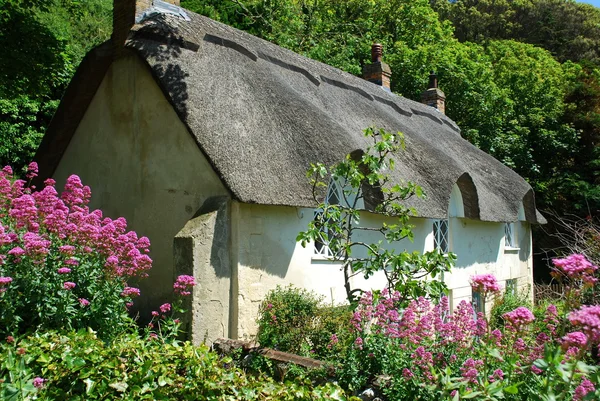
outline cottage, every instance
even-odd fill
[[[433,77],[422,104],[389,93],[389,68],[382,62],[380,48],[373,48],[373,64],[365,67],[366,80],[304,57],[237,30],[159,0],[115,1],[113,39],[90,51],[74,76],[37,154],[40,170],[52,176],[60,183],[76,172],[94,193],[91,207],[100,208],[109,216],[124,216],[135,231],[151,238],[154,269],[142,290],[145,294],[140,309],[147,311],[170,296],[173,279],[176,274],[193,274],[199,279],[192,300],[192,337],[197,341],[224,336],[235,338],[252,335],[258,304],[266,292],[278,284],[292,283],[321,293],[336,302],[345,299],[340,269],[318,246],[301,247],[294,239],[314,216],[314,203],[305,172],[311,162],[335,163],[347,154],[367,146],[361,130],[371,125],[405,133],[407,151],[396,156],[396,169],[390,172],[394,181],[409,180],[421,185],[429,197],[410,201],[420,216],[413,219],[416,240],[398,245],[409,250],[427,251],[437,247],[458,254],[457,267],[445,279],[452,292],[452,303],[472,297],[467,278],[474,273],[494,272],[507,286],[529,287],[532,281],[531,225],[545,222],[536,210],[532,188],[517,174],[461,138],[459,127],[443,114],[444,96]],[[379,286],[377,279],[364,284],[359,276],[354,285]],[[380,216],[367,213],[365,222],[381,220]]]

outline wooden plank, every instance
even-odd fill
[[[237,349],[242,349],[246,352],[255,352],[267,358],[280,362],[291,363],[308,368],[318,368],[323,366],[324,362],[319,360],[300,356],[295,354],[279,351],[264,347],[260,347],[258,343],[251,341],[228,339],[230,338],[219,338],[213,342],[213,349],[218,352],[228,354]]]

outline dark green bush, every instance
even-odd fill
[[[230,400],[344,400],[348,399],[338,386],[330,383],[314,386],[306,379],[278,383],[263,375],[251,375],[236,367],[230,358],[222,358],[204,346],[196,347],[188,342],[166,342],[159,338],[143,338],[136,334],[122,334],[110,343],[102,342],[91,330],[65,333],[51,332],[37,333],[23,339],[0,343],[0,400],[67,400],[71,401],[84,400]]]
[[[504,319],[502,315],[508,312],[510,312],[521,306],[524,306],[530,309],[534,309],[528,294],[524,292],[507,292],[496,298],[490,312],[490,325],[493,329],[504,327]]]
[[[261,346],[275,349],[317,359],[328,359],[338,353],[340,348],[349,342],[350,336],[350,324],[352,313],[350,306],[327,306],[323,304],[323,298],[311,292],[289,286],[284,288],[280,286],[268,293],[265,299],[260,306],[259,311],[257,340]]]

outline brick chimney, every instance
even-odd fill
[[[152,7],[156,3],[160,3],[160,0],[113,0],[113,32],[111,38],[116,56],[122,54],[124,46],[130,31],[137,19],[139,19],[145,11]],[[169,3],[178,6],[180,5],[180,0],[164,0],[165,3]]]
[[[390,83],[391,71],[390,66],[382,61],[382,53],[383,49],[382,45],[378,43],[373,43],[371,51],[371,55],[372,63],[363,66],[362,73],[363,78],[382,87],[387,91],[391,91]]]
[[[421,99],[422,103],[435,108],[441,112],[445,114],[445,101],[446,97],[444,93],[438,87],[438,81],[437,76],[432,70],[429,76],[429,82],[428,89],[424,91],[421,95]]]

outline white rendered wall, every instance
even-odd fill
[[[305,230],[313,217],[314,210],[289,207],[266,206],[236,203],[237,212],[231,221],[238,236],[231,253],[238,253],[237,270],[239,286],[237,300],[237,336],[242,337],[254,334],[256,329],[255,320],[259,304],[268,291],[279,285],[291,284],[311,290],[323,295],[326,301],[336,304],[344,302],[346,297],[340,265],[315,255],[311,243],[304,248],[294,240],[299,232]],[[519,240],[523,245],[520,250],[504,251],[504,223],[494,223],[475,221],[462,218],[450,218],[450,250],[458,254],[457,264],[452,273],[445,275],[445,280],[452,292],[454,298],[452,304],[457,305],[462,298],[470,302],[471,292],[468,280],[471,275],[481,273],[495,273],[500,281],[519,276],[525,284],[531,281],[530,257],[521,261],[520,256],[530,252],[529,231],[519,232]],[[432,219],[414,218],[410,222],[415,225],[413,243],[405,239],[395,246],[400,250],[425,252],[433,249]],[[366,282],[361,275],[352,279],[352,286],[364,289],[382,289],[386,283],[383,274],[377,274]],[[361,223],[366,226],[378,226],[384,221],[383,217],[364,212]],[[364,238],[366,242],[375,242],[382,238],[375,233],[369,232]],[[520,227],[527,227],[527,223],[515,223]]]
[[[54,174],[58,188],[62,186],[69,175],[76,174],[92,189],[91,209],[99,208],[110,218],[122,216],[128,220],[128,228],[151,239],[151,256],[154,261],[150,277],[140,284],[143,298],[135,303],[144,310],[155,308],[171,296],[173,281],[173,238],[200,207],[206,198],[213,195],[227,195],[228,193],[152,77],[148,69],[136,55],[113,62],[101,84]]]

